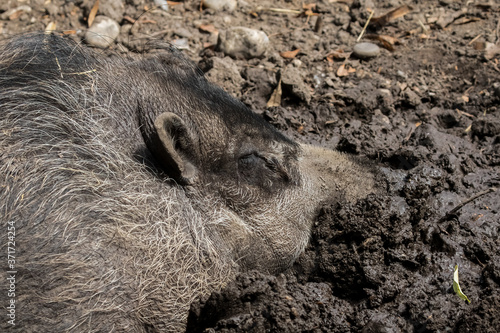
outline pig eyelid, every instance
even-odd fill
[[[274,158],[269,158],[261,157],[265,162],[267,168],[276,173],[280,175],[280,176],[284,181],[288,181],[290,180],[290,176],[286,169],[282,165],[277,158],[273,157]]]
[[[245,160],[250,161],[259,159],[263,161],[266,168],[270,171],[274,173],[279,175],[284,181],[290,181],[290,176],[286,169],[284,168],[276,157],[267,157],[260,154],[256,151],[252,151],[254,152],[247,153],[240,156],[240,161]]]
[[[240,156],[239,160],[244,162],[246,164],[255,163],[259,160],[261,160],[267,168],[271,171],[276,172],[277,168],[278,168],[279,164],[275,159],[269,158],[267,158],[256,151],[251,151],[253,152],[246,153]]]

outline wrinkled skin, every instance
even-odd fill
[[[151,58],[131,59],[106,59],[54,35],[29,35],[5,42],[0,48],[0,218],[2,226],[15,225],[17,315],[15,328],[2,321],[2,327],[27,332],[58,332],[75,329],[79,331],[178,332],[184,328],[189,304],[198,297],[223,287],[238,271],[252,269],[274,273],[287,269],[305,247],[317,209],[322,201],[341,196],[353,201],[373,191],[374,181],[369,169],[336,152],[298,144],[286,138],[241,103],[207,81],[194,65],[174,50],[168,49]],[[2,304],[7,304],[6,293],[1,293]]]

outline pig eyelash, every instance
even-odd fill
[[[272,172],[277,175],[282,179],[287,182],[291,179],[290,178],[289,174],[276,157],[267,157],[262,155],[255,151],[241,156],[239,160],[243,160],[247,159],[250,160],[250,157],[254,156],[256,158],[260,159],[264,161],[264,165]]]
[[[288,182],[290,179],[289,173],[287,171],[278,160],[278,159],[274,157],[272,158],[267,158],[260,156],[260,157],[264,159],[266,167],[267,167],[273,172],[279,174],[279,175],[283,180]]]

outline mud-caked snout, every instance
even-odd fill
[[[352,202],[365,197],[369,194],[375,192],[375,177],[373,168],[365,162],[351,156],[336,151],[304,144],[301,147],[303,153],[299,163],[301,172],[308,192],[312,193],[311,204],[318,204],[323,201],[330,200],[345,200]]]

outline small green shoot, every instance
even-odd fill
[[[471,302],[468,298],[462,291],[459,284],[458,271],[458,265],[456,265],[454,270],[453,287],[453,288],[455,292],[461,299],[465,300],[469,303],[471,303]]]

